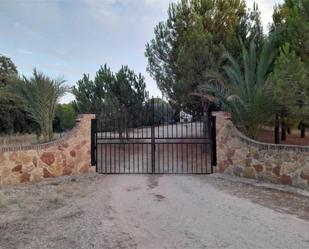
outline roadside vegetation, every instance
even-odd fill
[[[61,79],[53,79],[34,69],[32,77],[28,78],[24,76],[19,76],[15,64],[8,57],[1,55],[0,58],[0,137],[0,145],[11,145],[15,142],[19,144],[29,144],[53,141],[54,137],[54,132],[60,133],[72,128],[75,124],[76,112],[73,108],[73,104],[63,105],[59,104],[60,98],[70,91],[69,87],[65,85],[65,81]]]
[[[165,99],[155,99],[156,102],[163,102],[171,117],[182,111],[195,115],[216,110],[230,111],[237,126],[251,138],[258,139],[264,131],[265,127],[270,127],[273,131],[273,140],[277,143],[285,141],[292,130],[299,129],[300,137],[305,137],[305,130],[309,122],[309,0],[286,0],[274,8],[273,19],[266,30],[263,30],[260,11],[257,4],[248,7],[245,0],[182,0],[169,4],[167,20],[159,22],[154,30],[154,38],[146,44],[145,55],[148,61],[147,70],[156,82]],[[77,113],[95,113],[99,118],[117,120],[125,116],[132,123],[118,122],[120,133],[126,127],[147,124],[147,106],[150,100],[147,92],[145,79],[141,74],[137,74],[127,66],[122,66],[117,72],[113,72],[106,64],[100,67],[92,80],[86,72],[72,89],[68,88],[63,80],[51,78],[35,70],[32,77],[28,78],[19,76],[16,65],[7,57],[0,55],[0,134],[36,134],[43,142],[51,141],[55,132],[60,133],[73,127]],[[59,98],[69,91],[75,95],[75,101],[67,105],[59,104]],[[171,121],[156,117],[158,124]]]
[[[278,142],[287,138],[287,134],[294,128],[300,128],[301,137],[305,137],[305,129],[309,124],[309,90],[309,15],[309,0],[285,0],[283,4],[276,5],[273,14],[273,21],[264,32],[261,22],[261,14],[256,3],[251,10],[244,0],[187,0],[171,4],[168,10],[168,19],[159,23],[154,29],[154,37],[146,46],[145,54],[148,59],[148,71],[157,82],[159,88],[174,106],[183,106],[187,111],[200,109],[209,111],[216,110],[231,111],[234,122],[251,138],[258,138],[265,126],[272,127],[275,131],[273,141]]]

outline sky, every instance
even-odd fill
[[[30,76],[34,67],[52,77],[63,77],[71,87],[82,77],[83,73],[89,74],[93,78],[100,65],[108,64],[113,71],[118,71],[122,65],[127,65],[137,73],[141,73],[145,76],[147,88],[151,96],[161,96],[155,82],[146,71],[147,59],[144,55],[146,43],[154,37],[153,29],[159,21],[166,21],[168,5],[173,0],[45,0],[0,0],[0,54],[10,57],[17,67],[20,74]],[[284,0],[256,0],[262,15],[262,22],[265,29],[270,21],[274,5]],[[73,100],[74,96],[67,94],[60,102],[67,102]],[[247,0],[248,8],[253,6],[253,0]]]

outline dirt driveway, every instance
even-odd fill
[[[42,249],[47,248],[65,249],[92,248],[145,248],[149,249],[196,248],[269,248],[289,248],[293,249],[302,248],[309,248],[309,198],[302,196],[236,182],[211,176],[121,176],[85,175],[80,177],[65,177],[38,184],[31,184],[19,187],[7,188],[0,189],[0,248]]]

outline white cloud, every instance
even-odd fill
[[[20,52],[22,54],[28,55],[32,55],[33,53],[31,51],[27,50],[18,50],[18,52]]]
[[[34,66],[52,76],[64,75],[70,84],[74,84],[84,73],[90,73],[93,77],[100,64],[106,63],[114,70],[118,70],[122,64],[128,64],[132,69],[145,75],[150,95],[160,95],[155,83],[146,72],[147,60],[144,56],[145,44],[153,38],[153,29],[158,22],[167,18],[167,11],[170,0],[97,0],[49,1],[45,0],[25,1],[0,1],[0,23],[1,51],[12,58],[21,74],[30,75]],[[262,13],[262,21],[265,28],[271,20],[274,3],[284,0],[256,0]],[[248,6],[252,8],[254,0],[247,0]],[[172,0],[175,2],[180,0]]]

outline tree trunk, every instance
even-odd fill
[[[117,126],[120,140],[121,139],[123,138],[123,132],[122,121],[120,117],[118,118],[117,119]]]
[[[42,133],[43,137],[43,141],[44,143],[49,142],[49,136],[47,132],[45,131],[43,132]]]
[[[280,143],[279,128],[279,116],[280,115],[276,114],[275,119],[275,131],[274,129],[275,137],[275,144],[279,144]]]
[[[282,118],[281,129],[281,140],[284,141],[286,140],[286,125],[284,121],[283,120]]]
[[[300,127],[301,133],[301,138],[305,138],[305,126],[302,122]]]
[[[52,120],[51,123],[50,122],[48,133],[49,137],[47,138],[49,138],[49,142],[53,140],[53,134],[54,136],[53,131],[53,129]]]

